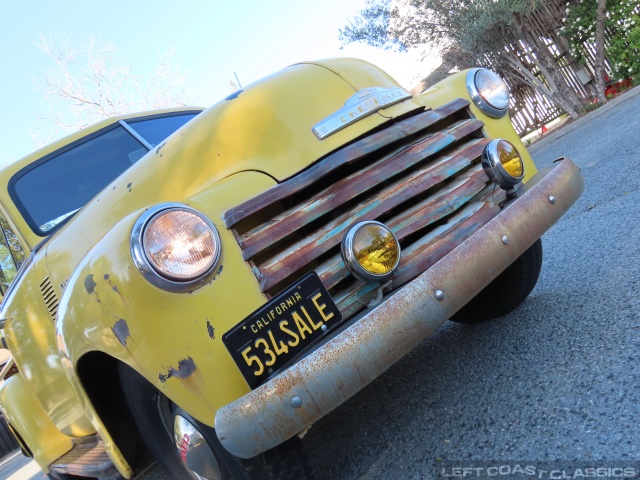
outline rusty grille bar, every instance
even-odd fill
[[[419,275],[485,224],[499,212],[505,193],[492,187],[480,165],[480,157],[488,140],[482,134],[483,123],[469,115],[467,100],[458,99],[438,109],[427,111],[395,123],[332,154],[296,176],[225,212],[224,219],[227,228],[232,230],[264,293],[270,297],[310,270],[315,270],[331,293],[346,319],[356,313],[375,297],[378,286],[361,282],[350,275],[340,256],[340,243],[349,227],[362,220],[378,220],[389,226],[400,240],[403,250],[401,262],[391,288],[395,289]]]

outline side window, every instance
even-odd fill
[[[17,237],[4,218],[0,215],[0,290],[3,295],[13,281],[16,275],[18,270],[24,261],[25,257],[25,252]]]

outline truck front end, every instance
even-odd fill
[[[27,377],[48,421],[75,445],[76,434],[64,425],[73,411],[86,430],[100,438],[113,465],[128,479],[135,473],[131,431],[137,431],[153,453],[176,478],[238,479],[250,474],[241,459],[258,459],[262,467],[289,461],[287,456],[275,461],[272,452],[358,392],[450,318],[468,322],[484,320],[515,308],[533,288],[540,270],[542,234],[567,211],[584,190],[581,172],[569,158],[558,161],[551,169],[538,172],[507,117],[508,91],[498,76],[482,68],[459,73],[414,97],[378,68],[351,58],[295,65],[225,98],[156,146],[99,193],[56,233],[42,252],[38,275],[49,277],[57,311],[47,321],[47,358],[69,381],[55,406],[46,400],[50,382]],[[46,371],[43,355],[22,347],[33,323],[19,313],[30,300],[26,285],[23,294],[14,293],[3,309],[16,320],[8,322],[7,338],[20,371]],[[474,316],[475,301],[484,305],[481,315]]]

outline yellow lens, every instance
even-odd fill
[[[144,242],[145,250],[149,259],[156,269],[168,276],[180,280],[192,279],[204,274],[211,268],[216,258],[217,242],[211,227],[199,216],[189,211],[181,210],[169,210],[154,217],[149,223],[144,234]]]
[[[515,178],[520,178],[524,172],[524,168],[522,160],[515,147],[510,143],[503,140],[498,143],[497,149],[499,160],[507,174]]]
[[[389,273],[397,264],[399,256],[399,246],[395,238],[390,231],[382,226],[374,224],[367,224],[358,229],[354,237],[353,250],[357,262],[366,271],[376,275],[383,275]]]

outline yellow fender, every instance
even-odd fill
[[[232,233],[225,228],[221,218],[223,211],[274,185],[273,179],[259,172],[244,172],[227,178],[181,202],[199,210],[211,219],[219,231],[222,247],[221,258],[216,276],[206,285],[191,293],[171,293],[152,286],[137,270],[131,258],[130,239],[133,224],[144,210],[137,211],[123,218],[90,250],[72,274],[61,298],[58,312],[57,337],[65,371],[86,413],[115,463],[128,472],[128,465],[117,448],[117,439],[110,437],[109,411],[97,407],[97,397],[120,389],[119,384],[109,384],[109,379],[118,378],[105,370],[117,368],[117,362],[126,363],[141,374],[160,391],[195,418],[210,426],[214,426],[214,416],[218,408],[247,393],[249,388],[221,340],[222,334],[265,302],[266,298],[260,292],[255,277],[242,257]]]
[[[10,425],[19,435],[29,448],[35,460],[44,471],[48,473],[48,466],[71,449],[73,445],[71,439],[59,431],[44,411],[35,396],[28,387],[20,374],[12,376],[0,385],[0,406]]]

